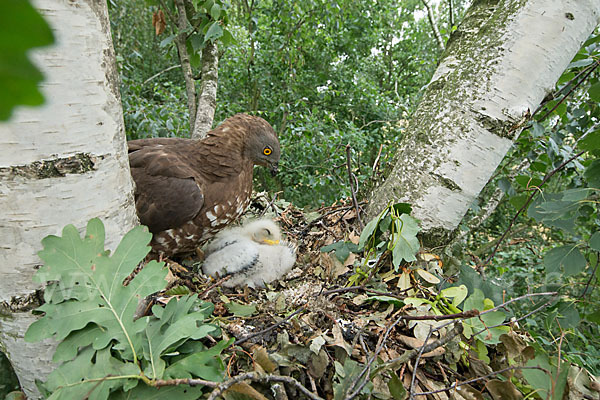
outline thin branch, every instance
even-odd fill
[[[561,105],[570,95],[574,90],[578,88],[597,67],[600,66],[600,59],[593,64],[588,67],[589,69],[579,81],[555,104],[553,108],[546,112],[539,120],[543,120],[547,117]],[[581,73],[577,75],[578,77]]]
[[[306,396],[312,400],[325,400],[316,394],[310,391],[292,377],[268,374],[270,375],[260,375],[254,371],[246,374],[239,375],[224,382],[219,384],[211,393],[207,400],[214,400],[226,390],[237,383],[247,380],[267,382],[282,382],[294,386]]]
[[[151,381],[151,386],[159,388],[159,387],[170,386],[177,386],[182,385],[197,386],[201,385],[213,388],[215,388],[220,384],[217,382],[209,381],[200,379],[184,378],[175,379],[161,380]]]
[[[143,86],[155,78],[161,75],[162,74],[174,69],[177,68],[181,67],[181,64],[177,64],[169,67],[153,75],[144,81],[141,86]]]
[[[404,364],[417,356],[419,351],[422,349],[422,354],[427,353],[445,345],[455,337],[463,332],[463,327],[460,321],[452,321],[432,329],[432,333],[437,331],[446,326],[454,324],[454,328],[443,337],[428,344],[424,344],[421,348],[408,350],[398,357],[389,361],[385,365],[386,368],[394,368],[403,364]]]
[[[533,369],[537,369],[542,371],[550,375],[550,373],[548,370],[538,366],[512,366],[505,368],[480,377],[478,377],[461,382],[457,383],[454,383],[450,386],[445,388],[432,391],[416,393],[415,392],[414,396],[420,396],[431,395],[437,393],[445,392],[450,391],[460,386],[472,383],[489,378],[496,375],[513,370]]]
[[[441,51],[443,51],[445,47],[444,42],[437,26],[431,5],[428,0],[422,0],[422,2],[426,8],[427,12],[428,19],[432,27],[433,33],[436,40],[438,46]]]
[[[375,177],[377,169],[378,169],[378,164],[380,159],[383,146],[383,144],[380,144],[377,156],[376,157],[372,167],[372,177]]]
[[[486,327],[477,332],[473,333],[471,337],[475,337],[481,333],[486,331],[497,327],[510,325],[518,322],[529,317],[530,316],[536,313],[549,306],[554,300],[554,298],[553,298],[548,301],[547,302],[528,313],[514,320],[510,320],[499,324]]]
[[[413,393],[418,367],[423,350],[433,331],[433,326],[430,325],[430,328],[428,333],[425,339],[423,344],[420,348],[414,363],[413,372],[409,389],[409,399],[412,400],[414,397],[414,393]]]
[[[581,299],[586,295],[587,291],[590,286],[592,280],[596,275],[596,271],[598,267],[600,260],[600,252],[596,252],[597,258],[594,268],[590,275],[585,287],[583,291],[579,297]]]
[[[284,324],[292,318],[298,314],[306,310],[306,304],[288,316],[284,319],[273,325],[267,328],[257,332],[253,333],[235,341],[233,344],[234,346],[239,345],[255,337],[262,335],[271,331]]]
[[[360,216],[360,210],[356,196],[358,190],[357,185],[356,178],[352,172],[351,167],[351,148],[350,144],[346,144],[346,161],[347,169],[349,178],[353,204],[356,210],[357,217],[361,230],[365,227],[364,226],[362,220]]]

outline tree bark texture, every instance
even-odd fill
[[[35,0],[34,4],[48,21],[56,36],[56,46],[36,51],[32,54],[33,61],[43,72],[46,78],[41,87],[47,101],[43,107],[17,109],[11,120],[0,125],[0,235],[3,244],[0,253],[0,343],[2,350],[9,358],[28,398],[32,399],[40,397],[33,380],[44,379],[54,366],[51,361],[55,344],[50,341],[39,343],[24,343],[23,336],[30,323],[36,320],[30,310],[36,307],[39,285],[32,283],[32,276],[41,262],[37,255],[44,237],[51,234],[60,235],[64,225],[72,223],[83,231],[89,219],[99,216],[105,224],[108,248],[114,249],[124,234],[138,223],[134,205],[132,180],[130,176],[117,74],[110,32],[106,2],[94,0]]]
[[[186,86],[187,102],[189,115],[190,131],[190,136],[194,131],[194,125],[196,118],[196,92],[192,69],[189,54],[187,50],[187,35],[186,30],[189,25],[185,5],[183,0],[175,0],[175,3],[177,11],[177,31],[179,32],[175,39],[175,43],[177,48]]]
[[[211,130],[213,123],[216,106],[216,100],[218,85],[218,64],[219,60],[218,51],[218,46],[216,42],[208,41],[205,46],[202,52],[202,77],[201,90],[198,98],[196,116],[192,138],[197,139],[203,138]]]
[[[451,37],[440,63],[411,119],[405,134],[399,143],[394,167],[384,183],[372,193],[369,214],[372,218],[391,201],[412,203],[415,217],[421,220],[425,243],[429,245],[442,244],[446,242],[520,133],[531,112],[536,109],[546,94],[552,90],[556,82],[580,47],[600,21],[600,2],[596,0],[501,0],[474,2],[461,24]]]

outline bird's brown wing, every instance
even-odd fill
[[[167,146],[175,145],[188,144],[192,139],[180,138],[147,138],[141,139],[131,140],[127,142],[128,148],[128,152],[131,153],[146,147]]]
[[[151,147],[146,147],[129,154],[132,175],[136,185],[135,194],[137,211],[141,223],[149,227],[150,231],[154,233],[173,228],[177,228],[192,220],[198,214],[204,203],[203,185],[195,177],[193,172],[177,152],[179,150]]]

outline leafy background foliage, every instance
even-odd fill
[[[396,141],[402,133],[404,121],[420,97],[422,89],[435,69],[438,52],[420,1],[353,1],[331,2],[310,0],[303,2],[271,1],[244,2],[235,0],[228,9],[226,28],[234,39],[221,45],[215,124],[238,112],[249,112],[265,117],[278,132],[284,151],[279,175],[274,179],[258,168],[256,180],[259,190],[276,188],[283,191],[283,197],[299,206],[312,206],[331,202],[350,193],[347,182],[345,145],[351,143],[353,167],[361,188],[366,189],[390,161]],[[186,136],[188,123],[184,86],[180,70],[169,68],[179,63],[172,42],[164,44],[164,35],[156,37],[150,20],[157,7],[134,1],[114,3],[110,10],[113,35],[121,73],[126,128],[129,139],[151,136]],[[376,173],[372,168],[382,146]],[[154,79],[147,79],[165,70]]]

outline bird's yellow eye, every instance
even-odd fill
[[[263,154],[267,156],[268,156],[272,153],[272,149],[268,146],[263,149]]]

